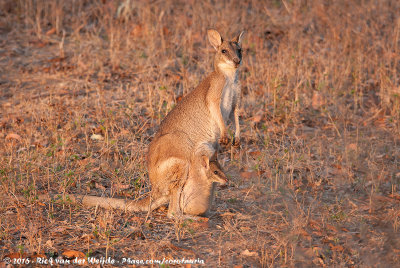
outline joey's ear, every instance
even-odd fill
[[[209,169],[209,159],[206,155],[202,155],[201,158],[201,163],[203,167],[207,170]]]
[[[216,161],[217,163],[217,150],[214,150],[214,152],[210,159],[212,161]]]
[[[216,30],[211,29],[209,30],[208,31],[208,37],[211,44],[217,51],[219,47],[222,44],[223,40],[221,36]]]
[[[238,43],[239,45],[240,46],[241,46],[242,38],[243,40],[244,31],[242,31],[239,35],[232,39],[232,41]]]

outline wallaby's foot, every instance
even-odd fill
[[[168,211],[167,216],[169,219],[179,219],[183,217],[183,214],[181,213],[169,213]]]
[[[226,135],[222,136],[219,140],[219,143],[223,145],[227,145],[229,142],[229,140],[227,136]]]
[[[232,141],[232,146],[236,148],[240,147],[240,138],[238,138],[234,137]]]
[[[173,220],[198,220],[199,216],[186,214],[180,213],[176,214],[167,214],[167,217]]]
[[[182,219],[187,220],[198,221],[203,219],[204,217],[193,215],[185,215],[187,214],[183,215]]]
[[[208,214],[196,215],[192,215],[186,214],[182,215],[180,219],[183,220],[187,220],[196,222],[201,223],[208,222],[211,215],[210,213],[206,213]]]

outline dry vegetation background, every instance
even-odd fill
[[[375,266],[386,267],[400,265],[400,76],[400,2],[396,0],[277,1],[65,1],[3,0],[0,4],[0,195],[0,258],[12,253],[57,257],[69,250],[75,250],[88,256],[143,259],[183,258],[204,260],[207,266],[261,266],[265,267],[294,266]],[[194,88],[212,69],[213,50],[206,39],[206,30],[213,27],[229,38],[245,29],[244,60],[240,73],[243,101],[241,112],[242,142],[240,150],[224,147],[218,158],[231,179],[229,187],[218,191],[213,215],[207,220],[178,222],[166,218],[166,210],[161,209],[150,214],[128,214],[123,212],[84,208],[67,202],[43,203],[34,200],[39,193],[74,193],[135,199],[148,186],[145,162],[146,148],[162,119],[184,95]]]

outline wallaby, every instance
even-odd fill
[[[191,165],[191,170],[195,170],[195,177],[191,177],[189,173],[189,178],[182,189],[182,193],[180,195],[179,205],[182,213],[192,215],[208,215],[210,209],[214,201],[214,194],[216,185],[219,184],[223,187],[228,182],[226,175],[222,172],[218,162],[214,161],[210,162],[208,156],[204,155],[202,157],[197,157],[192,166]]]
[[[222,143],[228,143],[225,123],[233,113],[235,122],[235,135],[233,143],[238,146],[240,139],[239,116],[240,90],[237,71],[242,61],[241,44],[243,32],[230,41],[224,41],[218,32],[214,30],[208,30],[208,39],[217,52],[214,59],[214,71],[191,92],[180,101],[168,114],[161,123],[159,129],[150,145],[147,160],[150,181],[152,185],[152,195],[155,200],[169,193],[170,189],[175,187],[176,183],[181,183],[189,165],[188,161],[198,145],[203,144],[211,145],[214,150],[205,150],[212,155],[206,155],[207,158],[217,162],[216,157],[218,140]]]
[[[179,216],[183,214],[199,215],[208,212],[209,207],[212,203],[214,194],[215,184],[219,183],[225,186],[227,179],[217,160],[209,161],[209,157],[213,155],[215,150],[212,144],[206,143],[198,144],[187,160],[179,153],[184,152],[185,146],[187,149],[190,140],[181,133],[182,142],[175,144],[172,151],[169,145],[173,145],[175,136],[167,134],[161,137],[161,143],[157,143],[152,149],[157,150],[159,156],[165,157],[167,159],[157,168],[163,171],[165,177],[157,181],[158,184],[152,184],[152,198],[157,201],[161,199],[165,202],[165,197],[168,196],[169,200],[168,217]],[[161,189],[157,193],[155,189]],[[149,177],[151,176],[149,171]]]

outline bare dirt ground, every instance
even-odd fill
[[[371,1],[140,1],[14,1],[2,0],[0,8],[0,257],[41,257],[45,260],[84,257],[142,260],[187,259],[204,261],[206,267],[307,267],[311,266],[382,267],[400,266],[400,55],[400,2],[395,0]],[[68,203],[68,192],[133,199],[149,188],[145,160],[147,146],[162,119],[184,95],[194,88],[212,69],[213,50],[205,37],[208,28],[214,28],[230,38],[245,29],[243,65],[240,72],[243,100],[241,112],[242,136],[241,149],[223,147],[218,159],[230,178],[229,187],[218,191],[213,215],[208,219],[177,221],[166,218],[166,208],[149,213],[134,214],[79,206]],[[58,193],[64,197],[64,202],[38,202],[36,196],[46,193]]]

